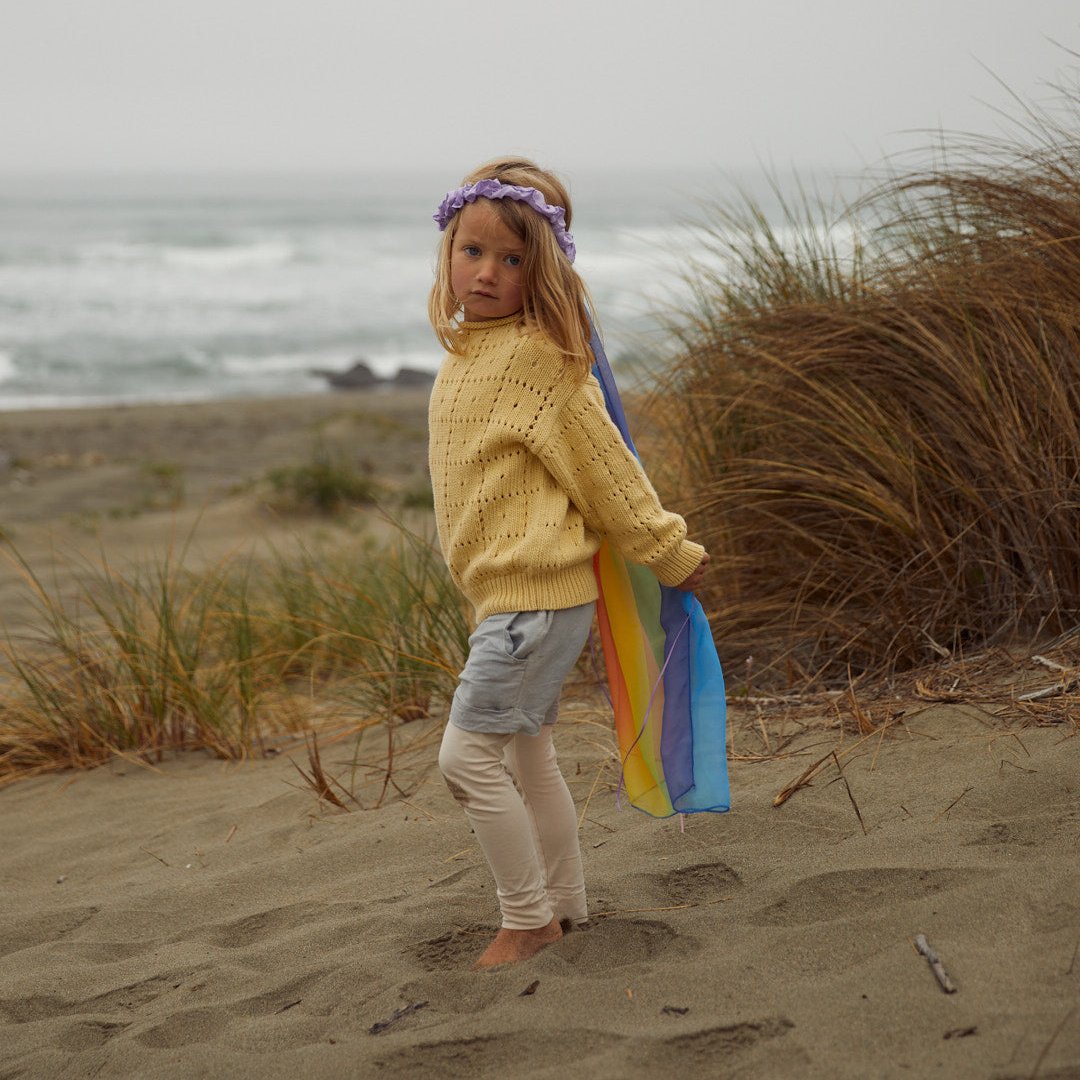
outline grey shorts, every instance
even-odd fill
[[[591,626],[595,606],[592,602],[572,608],[495,614],[483,620],[469,639],[470,651],[450,708],[450,722],[466,731],[537,735],[543,723],[555,723],[562,685],[581,652]]]

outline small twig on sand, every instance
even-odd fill
[[[941,811],[932,819],[932,823],[935,822],[952,809],[969,791],[973,789],[971,785],[963,790],[950,804]]]
[[[999,765],[999,771],[1000,773],[1005,765],[1009,765],[1020,771],[1030,774],[1037,774],[1038,770],[1023,767],[1008,759],[1001,759]]]
[[[424,808],[403,797],[399,801],[409,807],[425,815],[430,820],[439,820],[438,816],[430,812]]]
[[[955,686],[949,690],[939,690],[932,687],[925,681],[917,678],[915,686],[916,697],[922,700],[940,703],[959,703],[965,700],[965,693],[957,691]]]
[[[778,807],[782,805],[799,789],[809,783],[819,770],[821,766],[835,753],[832,751],[820,758],[805,769],[803,773],[795,780],[787,785],[774,797],[773,806]]]
[[[584,820],[585,820],[602,828],[613,834],[616,830],[603,822],[587,816]]]
[[[846,790],[863,832],[864,836],[867,835],[867,830],[860,811],[835,751],[833,751],[832,756],[834,760],[844,784]]]
[[[805,699],[797,695],[761,696],[740,696],[732,696],[727,703],[729,707],[736,707],[746,705],[767,705],[771,706],[780,705],[808,706],[818,703],[810,699]]]
[[[165,866],[171,868],[171,865],[161,857],[153,852],[141,846],[140,850],[154,858]]]
[[[402,1018],[427,1006],[428,1001],[421,1001],[406,1005],[398,1009],[384,1020],[376,1022],[369,1029],[369,1034],[375,1035],[381,1033]]]
[[[291,756],[289,759],[305,782],[318,798],[346,811],[350,809],[332,788],[336,787],[344,795],[360,805],[359,801],[335,779],[327,774],[322,764],[316,734],[312,732],[309,740],[305,734],[305,744],[308,756],[309,772],[305,772]]]
[[[929,944],[925,936],[920,933],[915,937],[915,949],[926,958],[937,981],[944,992],[950,994],[957,992],[957,987],[952,982],[945,970],[936,952]]]
[[[851,681],[851,676],[849,670],[849,679],[848,702],[849,708],[856,722],[859,734],[864,735],[874,732],[876,729],[872,719],[856,698],[854,685]]]
[[[758,711],[757,719],[758,725],[761,732],[766,751],[767,753],[771,753],[771,746],[766,726],[762,714]]]
[[[578,819],[578,830],[580,831],[586,818],[590,803],[607,763],[602,761],[596,773]]]
[[[795,780],[783,788],[773,799],[773,806],[778,807],[782,805],[797,791],[808,784],[818,772],[821,766],[835,754],[836,750],[831,750],[813,763]],[[875,735],[881,736],[885,730],[890,728],[900,721],[904,714],[900,712],[895,714],[878,727],[858,738],[855,742],[839,753],[839,757],[848,757],[868,740]]]
[[[394,760],[394,741],[395,725],[391,719],[387,718],[385,725],[387,737],[386,771],[381,792],[374,806],[375,810],[381,808],[387,793],[387,789],[392,779]]]
[[[1042,1063],[1056,1039],[1077,1010],[1077,1006],[1074,1006],[1063,1018],[1040,1053],[1031,1074],[1031,1080],[1035,1080]]]
[[[1078,953],[1080,953],[1080,939],[1078,939],[1072,955],[1070,963],[1064,974],[1067,975],[1071,975],[1074,969]]]

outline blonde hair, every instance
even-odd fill
[[[523,300],[522,325],[544,336],[560,349],[569,365],[584,379],[594,360],[589,344],[590,334],[588,312],[591,303],[587,287],[560,247],[550,224],[530,207],[510,199],[488,200],[505,225],[524,243],[522,290]],[[461,213],[448,223],[438,250],[435,281],[428,302],[429,319],[441,344],[451,353],[462,354],[465,336],[460,327],[462,304],[452,291],[450,268],[452,247]],[[563,207],[567,229],[571,227],[572,207],[567,189],[557,177],[528,160],[508,157],[483,164],[462,179],[462,186],[491,178],[505,184],[532,187],[540,192],[548,203]]]

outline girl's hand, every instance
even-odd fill
[[[703,583],[705,576],[707,564],[710,562],[710,555],[706,552],[698,566],[686,579],[677,586],[680,589],[686,591],[693,591],[700,587]]]

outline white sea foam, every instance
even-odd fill
[[[212,244],[159,244],[148,242],[106,241],[89,243],[78,248],[77,259],[84,264],[162,264],[175,267],[215,271],[230,271],[247,267],[278,266],[288,263],[296,254],[293,245],[282,239],[268,239],[259,241]]]
[[[355,360],[354,354],[341,350],[324,352],[288,352],[260,355],[225,355],[220,362],[221,369],[227,374],[233,376],[259,376],[308,373],[313,368],[325,368],[330,370],[345,369]]]
[[[289,262],[294,256],[293,246],[283,241],[270,240],[266,241],[218,247],[191,247],[169,246],[162,250],[162,260],[170,265],[223,272],[252,267],[279,266]]]
[[[0,350],[0,385],[8,381],[15,377],[17,370],[14,359],[11,354],[3,350]]]

